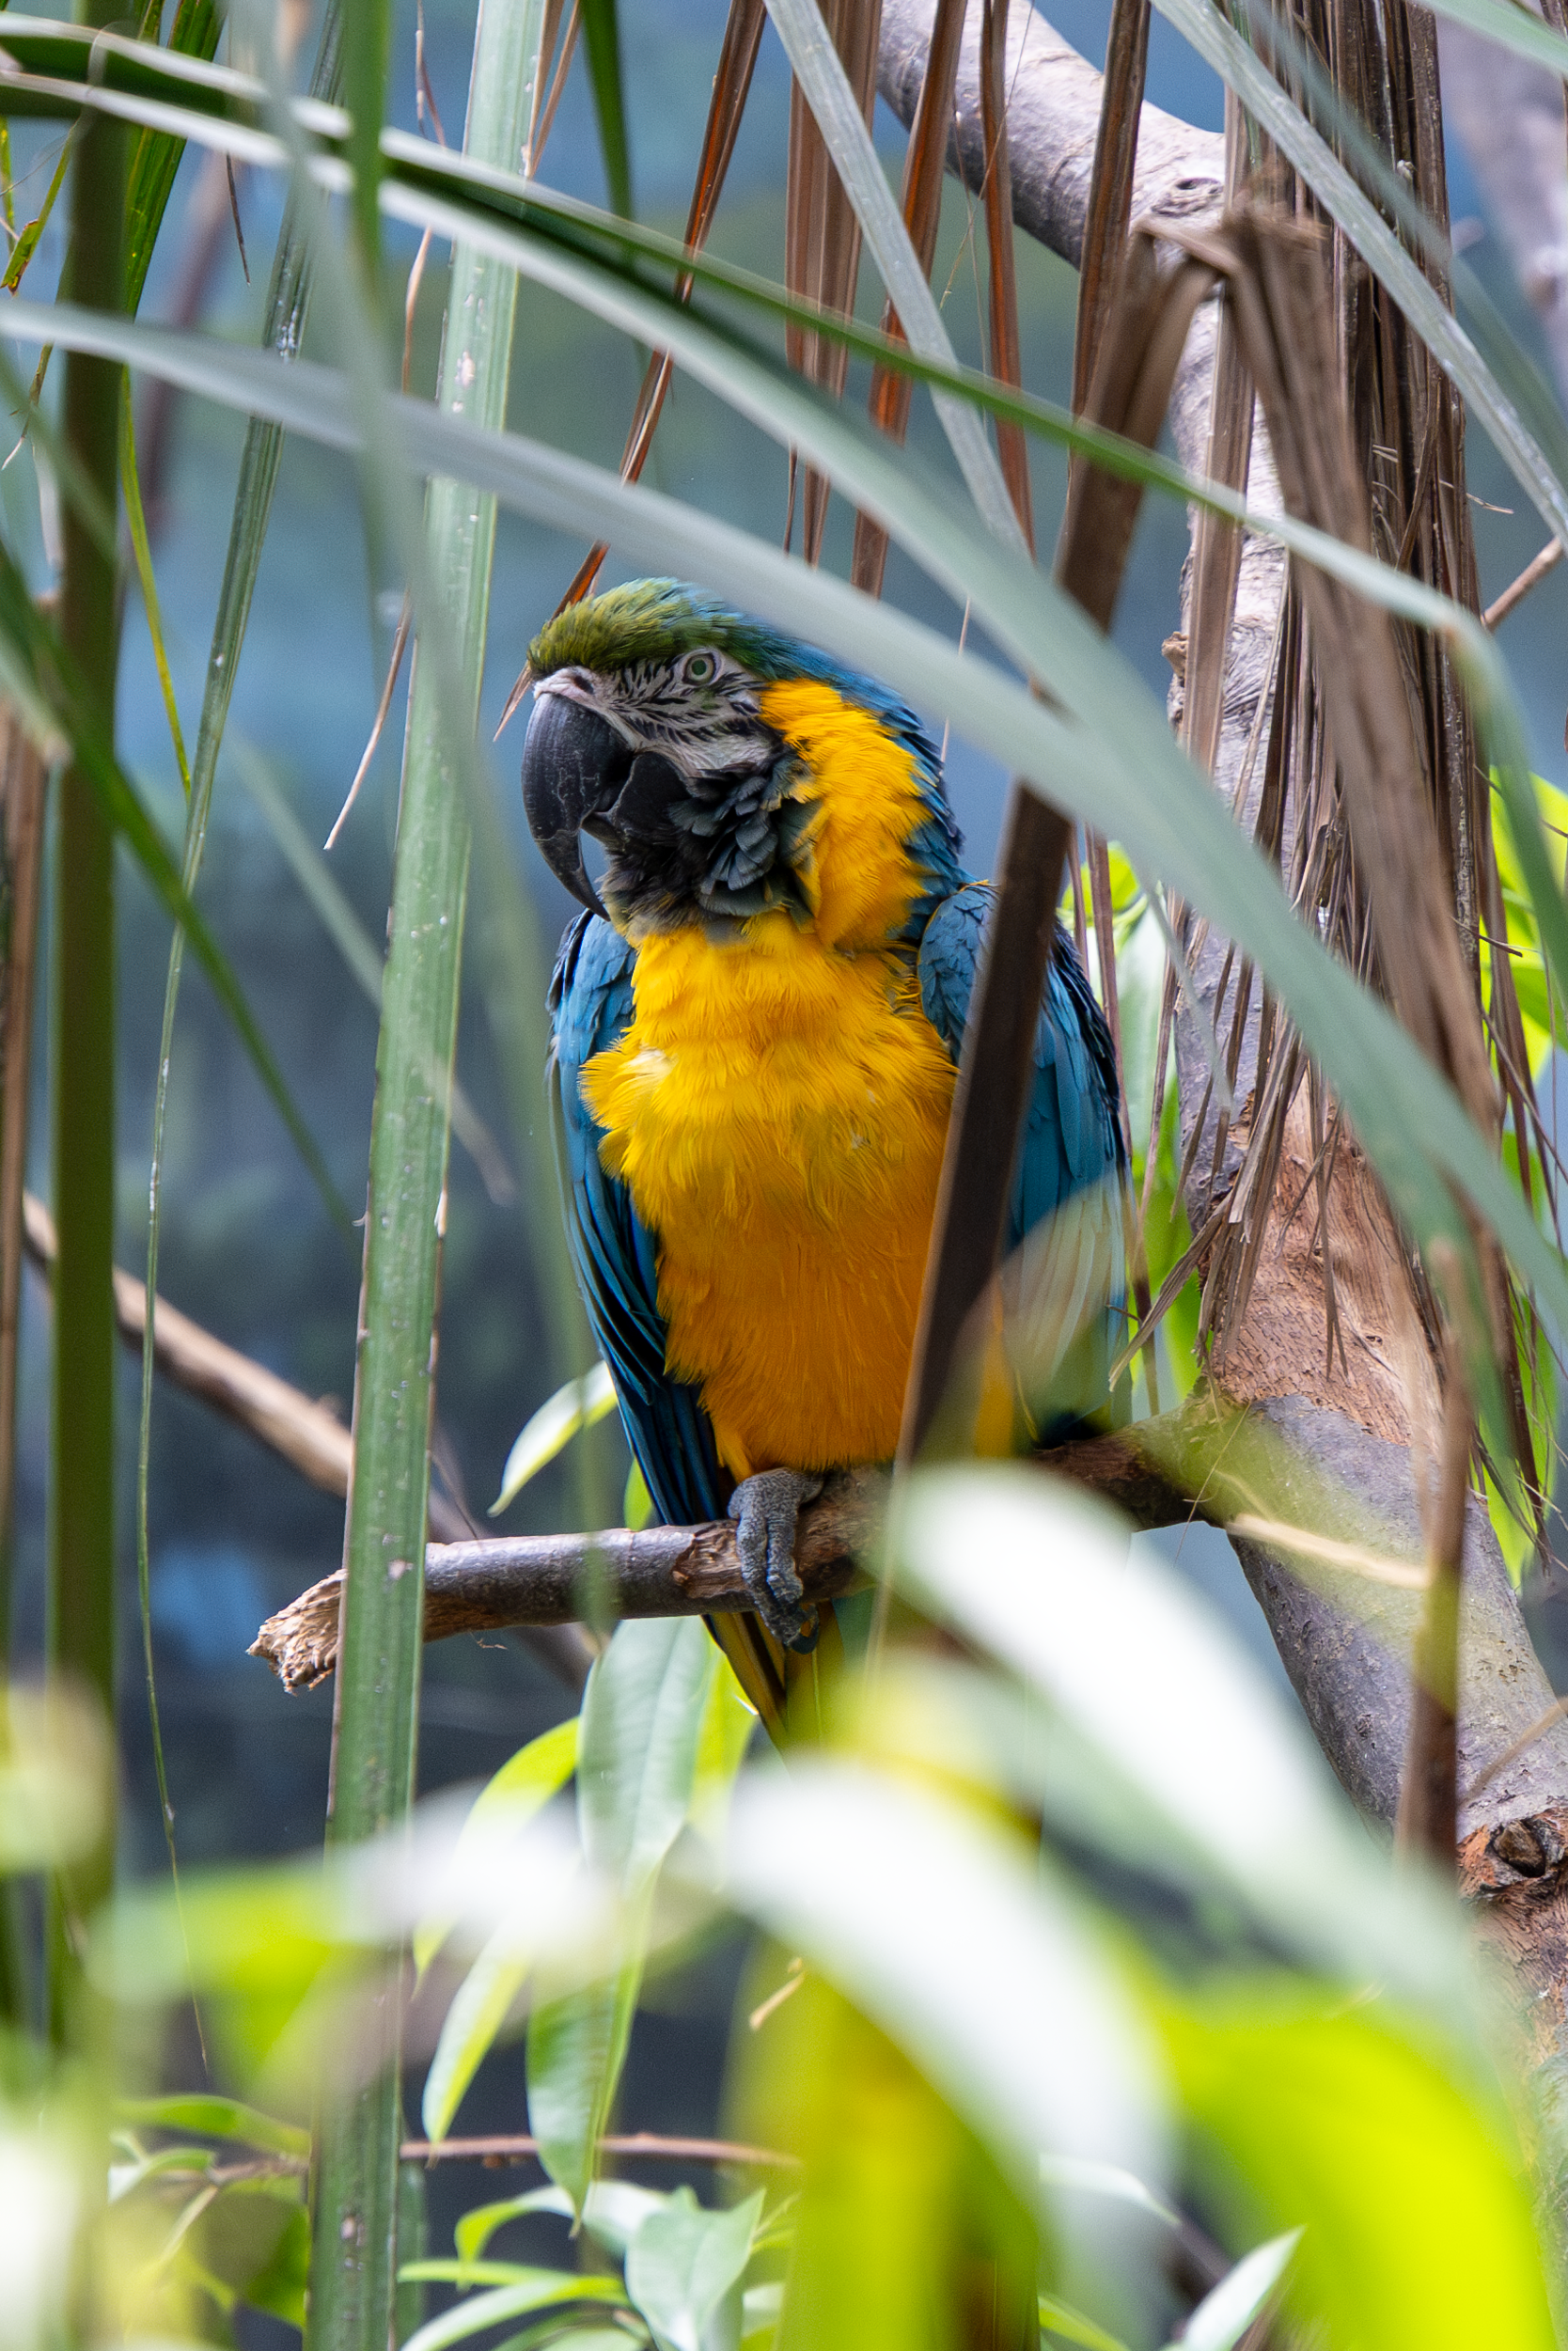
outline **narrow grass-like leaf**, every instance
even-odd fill
[[[1339,217],[1466,396],[1555,531],[1561,535],[1568,498],[1547,460],[1459,325],[1341,166],[1243,40],[1219,20],[1209,20],[1192,0],[1171,0],[1167,11],[1252,108]],[[58,26],[40,39],[40,21],[31,20],[18,54],[69,78],[37,81],[39,104],[109,106],[128,119],[151,121],[258,163],[278,165],[288,160],[277,140],[249,127],[264,94],[250,77],[180,62],[180,76],[147,66],[144,47],[133,70],[113,41],[102,44],[103,81],[88,88],[84,48],[62,41]],[[885,181],[863,169],[870,144],[850,163],[855,133],[841,118],[841,71],[810,48],[812,22],[821,26],[809,0],[779,0],[809,51],[808,71],[844,149],[839,164],[849,161],[879,267],[900,280],[900,309],[920,297],[904,282],[913,255]],[[384,167],[411,183],[466,178],[477,187],[484,176],[463,172],[461,159],[433,153],[428,143],[387,132],[379,144]],[[294,110],[299,122],[328,146],[342,144],[349,127],[340,113],[302,102]],[[314,167],[323,186],[347,186],[346,167],[324,149]],[[987,448],[984,459],[971,457],[979,473],[996,464]],[[12,86],[11,103],[25,110],[22,87]],[[183,105],[152,91],[178,90]],[[698,263],[698,274],[710,274],[712,264]],[[924,349],[924,329],[910,339]],[[513,202],[526,197],[519,181]]]
[[[127,178],[125,238],[126,307],[134,314],[139,305],[155,244],[183,150],[183,142],[167,133],[144,129],[133,145]],[[210,62],[214,55],[225,14],[212,0],[180,0],[166,42],[170,53]]]
[[[112,1737],[117,1713],[113,1262],[116,1202],[115,1042],[115,815],[102,790],[103,765],[113,769],[118,650],[116,564],[70,504],[65,508],[58,638],[60,666],[71,675],[71,754],[57,786],[53,866],[50,1106],[52,1179],[57,1234],[51,1376],[49,1518],[44,1614],[46,1668],[52,1681],[77,1682],[98,1701]],[[71,142],[69,272],[73,292],[88,306],[120,308],[126,165],[121,133],[101,122]],[[115,1833],[109,1824],[100,1848],[49,1888],[45,1936],[48,2034],[58,2045],[73,2033],[84,1920],[113,1887]],[[104,361],[71,353],[65,366],[63,436],[112,516],[117,496],[118,372]],[[31,607],[8,553],[4,555],[7,634],[25,646]]]
[[[190,799],[191,776],[164,635],[161,612],[140,486],[128,377],[122,386],[120,407],[119,478],[157,674],[177,765],[185,797]]]
[[[582,22],[611,209],[629,218],[634,210],[619,38],[616,0],[582,0]]]
[[[353,175],[353,210],[367,295],[373,300],[379,272],[380,227],[377,188],[381,168],[380,139],[390,55],[392,10],[388,0],[353,0],[344,14],[342,42],[342,91],[350,120],[348,157]]]
[[[373,1118],[354,1416],[354,1465],[346,1529],[329,1845],[361,1844],[408,1814],[415,1788],[437,1294],[471,838],[469,778],[482,671],[495,517],[494,500],[447,478],[430,485],[422,545],[416,538],[402,483],[365,478],[368,522],[391,522],[393,544],[406,567],[419,635],[413,659]],[[395,2046],[375,2083],[321,2119],[315,2155],[318,2217],[312,2249],[308,2351],[384,2351],[391,2311],[383,2260],[361,2258],[361,2243],[384,2244],[391,2224],[401,2120],[401,2068]],[[454,252],[438,401],[494,429],[504,419],[516,297],[515,274],[461,243]],[[525,45],[535,20],[525,10],[481,8],[476,30],[464,146],[511,167],[526,138],[540,59]],[[338,271],[339,337],[368,430],[384,414],[369,323]],[[375,254],[374,196],[357,181],[363,257]],[[372,142],[380,130],[380,90],[374,122],[360,133]],[[397,2000],[396,1969],[387,1970],[383,1991]]]

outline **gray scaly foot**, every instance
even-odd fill
[[[756,1474],[739,1482],[729,1503],[729,1517],[736,1523],[736,1546],[746,1585],[767,1630],[788,1650],[807,1654],[815,1647],[819,1631],[818,1608],[804,1605],[804,1589],[794,1565],[794,1539],[799,1508],[822,1493],[823,1477],[781,1468]]]

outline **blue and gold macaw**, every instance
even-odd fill
[[[799,1648],[814,1637],[792,1556],[796,1511],[831,1467],[888,1459],[895,1450],[958,1058],[992,892],[964,874],[934,745],[910,709],[873,681],[678,582],[653,579],[617,588],[560,613],[529,648],[536,697],[522,768],[528,823],[553,870],[588,909],[567,932],[552,985],[552,1099],[571,1246],[592,1326],[613,1374],[628,1437],[657,1510],[669,1524],[729,1515],[759,1615],[777,1641]],[[1013,1318],[1035,1336],[1011,1358],[1057,1427],[1102,1403],[1122,1310],[1121,1142],[1112,1042],[1069,941],[1058,930],[1037,1035],[1036,1075],[1010,1210]],[[581,861],[584,830],[609,852],[600,900]]]

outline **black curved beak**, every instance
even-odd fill
[[[537,696],[522,756],[522,786],[525,807],[531,833],[554,873],[579,901],[600,916],[606,914],[583,864],[579,835],[585,824],[615,805],[632,767],[634,754],[607,722],[587,705],[560,694],[545,692]]]

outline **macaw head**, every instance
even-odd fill
[[[936,754],[912,713],[873,682],[842,669],[820,653],[675,580],[635,581],[567,608],[546,626],[528,650],[536,699],[523,755],[523,793],[529,825],[546,860],[569,891],[596,912],[605,913],[583,863],[580,836],[587,831],[610,853],[603,891],[617,925],[668,929],[694,922],[722,929],[779,906],[808,919],[808,862],[815,811],[798,758],[763,714],[769,686],[808,679],[825,682],[877,712],[918,751],[940,808]]]

